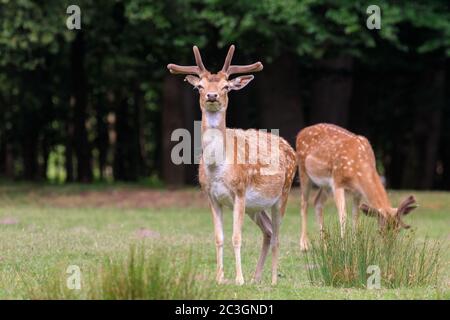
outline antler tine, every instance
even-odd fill
[[[193,46],[193,50],[197,66],[184,66],[173,64],[168,64],[167,67],[172,74],[196,74],[201,76],[203,73],[207,72],[207,71],[202,61],[202,59],[199,50],[197,46]]]
[[[197,65],[201,73],[206,71],[206,69],[202,61],[201,55],[199,50],[197,46],[193,46],[193,50],[196,62]]]
[[[229,68],[234,54],[235,48],[234,44],[233,46],[232,44],[229,49],[226,57],[225,60],[222,70],[222,72],[227,73]]]
[[[230,66],[227,72],[228,75],[236,74],[241,73],[248,73],[261,71],[263,68],[263,66],[261,62],[256,62],[256,63],[248,65],[234,65]]]
[[[416,198],[415,200],[414,196],[410,196],[402,202],[400,206],[406,208],[404,207],[408,207],[415,204],[416,202]]]
[[[235,45],[231,45],[228,51],[223,67],[221,71],[222,72],[229,76],[233,74],[244,73],[249,73],[261,71],[263,68],[263,66],[261,62],[257,62],[253,64],[247,65],[231,65],[231,63],[234,53],[235,49]]]
[[[409,213],[413,210],[419,206],[416,203],[416,199],[413,197],[415,196],[410,196],[402,202],[399,206],[397,213],[399,216],[405,215]]]
[[[200,69],[196,66],[182,66],[174,64],[168,64],[167,67],[172,74],[200,74]]]

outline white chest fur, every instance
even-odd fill
[[[210,128],[218,128],[221,123],[222,123],[224,115],[223,112],[210,112],[206,111],[205,113],[207,126]]]
[[[210,182],[210,187],[209,192],[211,197],[213,198],[219,203],[228,207],[232,207],[233,203],[233,195],[230,189],[226,184],[224,178],[225,172],[225,168],[226,164],[222,164],[220,165],[206,166],[206,173]]]

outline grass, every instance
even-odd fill
[[[191,297],[202,297],[234,299],[450,299],[450,253],[448,249],[450,238],[450,193],[436,192],[414,192],[420,206],[404,220],[414,228],[414,241],[419,244],[425,240],[442,242],[441,263],[441,272],[435,285],[392,288],[385,286],[378,290],[369,290],[362,288],[337,288],[330,285],[311,283],[308,277],[308,263],[298,246],[300,225],[298,190],[294,190],[290,198],[287,211],[281,227],[279,281],[276,287],[270,286],[270,256],[268,259],[261,284],[250,284],[249,281],[256,265],[262,238],[259,230],[247,217],[244,222],[242,256],[245,285],[241,287],[231,284],[218,286],[214,285],[215,261],[215,248],[212,221],[206,203],[195,201],[198,192],[195,188],[183,192],[183,199],[172,198],[171,203],[160,206],[154,205],[154,199],[145,203],[129,201],[125,203],[117,201],[117,192],[128,192],[120,195],[131,200],[136,192],[154,192],[141,187],[123,185],[119,186],[83,187],[18,184],[2,184],[0,188],[0,299],[65,298],[122,298],[131,296],[124,277],[120,290],[112,294],[112,287],[101,287],[105,279],[120,278],[112,275],[125,275],[130,257],[130,247],[145,241],[144,270],[151,264],[153,254],[161,261],[159,265],[170,274],[181,274],[185,264],[192,267],[190,274],[204,291]],[[226,278],[234,280],[234,260],[231,240],[232,216],[228,210],[224,218],[226,243],[224,260]],[[82,290],[70,290],[66,288],[67,268],[72,264],[80,267],[82,279]],[[337,215],[334,205],[330,201],[325,208],[325,225],[331,226]],[[309,233],[312,238],[319,236],[312,208],[309,214]],[[137,296],[150,298],[150,293],[142,293],[142,283],[150,283],[149,272],[143,279]],[[109,197],[104,204],[92,203],[92,194]],[[393,191],[390,195],[395,205],[406,194]],[[168,191],[157,196],[168,197],[174,193]],[[363,217],[370,224],[377,224],[373,219]],[[74,206],[71,199],[76,196],[78,200]],[[171,282],[168,287],[175,287]]]
[[[366,221],[354,229],[348,226],[343,239],[340,234],[339,224],[335,223],[325,231],[323,239],[314,241],[312,245],[312,250],[306,254],[306,260],[308,264],[308,278],[313,285],[323,285],[336,287],[359,288],[375,287],[397,288],[437,286],[441,269],[440,254],[442,250],[439,242],[432,242],[427,239],[420,243],[416,239],[414,232],[405,231],[398,234],[392,231],[387,231],[380,233],[377,227]],[[378,277],[379,281],[375,282],[375,277]]]
[[[34,280],[25,278],[22,282],[29,298],[33,299],[80,299],[115,300],[160,299],[164,300],[173,299],[178,300],[207,299],[221,297],[215,290],[215,285],[203,280],[207,276],[196,268],[194,258],[190,252],[178,252],[172,249],[162,248],[149,248],[144,242],[137,245],[131,245],[127,256],[114,258],[107,258],[83,278],[84,289],[81,291],[81,280],[79,290],[70,290],[67,285],[67,274],[63,274],[57,270],[48,273],[39,281],[38,285],[31,286],[27,285]]]

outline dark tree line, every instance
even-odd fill
[[[265,68],[245,91],[230,97],[227,123],[230,127],[280,129],[280,134],[293,145],[298,131],[307,125],[320,122],[331,122],[367,136],[374,146],[380,169],[391,188],[450,189],[450,99],[449,95],[450,11],[446,1],[423,2],[415,1],[379,1],[382,25],[380,31],[366,28],[367,4],[324,0],[309,1],[287,0],[202,1],[198,0],[156,1],[133,0],[121,1],[93,0],[75,1],[81,10],[82,30],[67,30],[66,4],[55,0],[45,1],[24,1],[0,3],[0,177],[16,180],[74,182],[151,180],[173,185],[196,183],[196,165],[173,165],[170,159],[171,149],[176,143],[169,140],[174,129],[185,128],[194,133],[194,120],[201,119],[196,93],[178,77],[168,74],[166,63],[193,64],[192,44],[200,46],[206,65],[213,70],[220,68],[229,43],[237,46],[234,63],[241,64],[262,60]]]

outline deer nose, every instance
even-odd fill
[[[207,100],[210,101],[216,101],[218,96],[218,94],[213,92],[210,92],[206,94]]]

